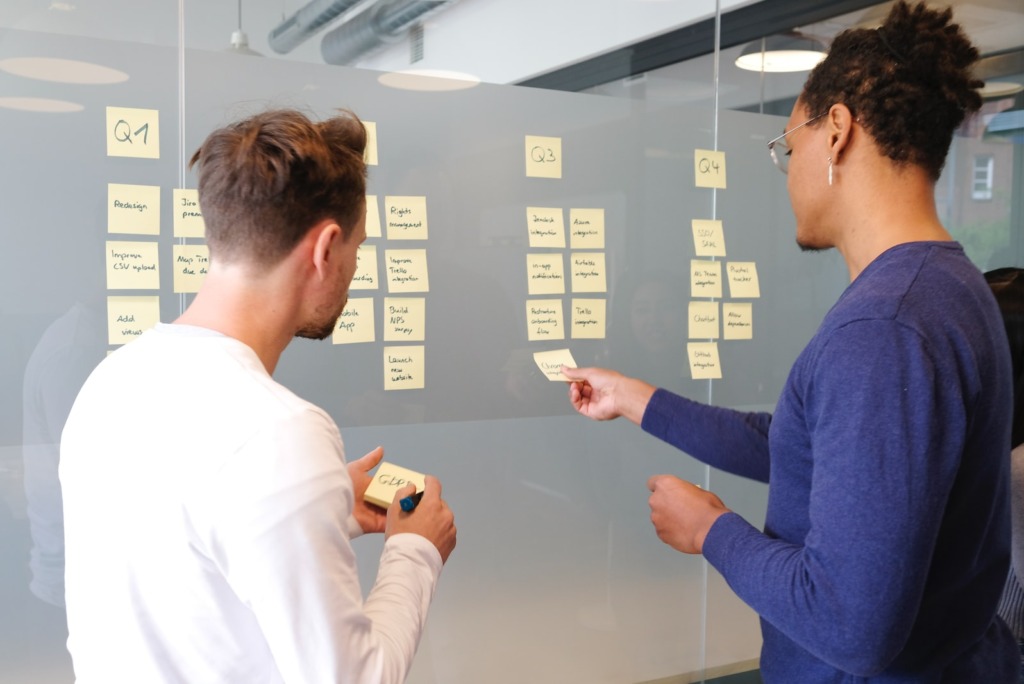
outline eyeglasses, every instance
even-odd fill
[[[784,173],[788,172],[789,155],[791,151],[786,141],[786,136],[803,127],[825,116],[827,112],[811,118],[770,141],[766,144],[772,159],[778,169]]]

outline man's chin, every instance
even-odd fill
[[[329,326],[324,326],[317,328],[310,327],[301,329],[296,332],[295,337],[306,339],[319,340],[324,340],[333,333],[334,327],[333,323]]]
[[[830,246],[822,245],[797,239],[796,243],[801,250],[805,252],[811,252],[824,251],[831,248]]]

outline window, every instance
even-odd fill
[[[990,155],[975,155],[974,162],[972,184],[972,199],[977,200],[992,200],[994,157]]]

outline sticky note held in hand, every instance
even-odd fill
[[[373,476],[364,496],[365,500],[383,508],[388,508],[391,504],[397,491],[411,483],[415,485],[418,491],[423,491],[425,484],[425,475],[387,462],[382,462]]]

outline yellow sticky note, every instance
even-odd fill
[[[129,233],[149,235],[158,235],[160,230],[160,186],[155,186],[108,183],[108,200],[107,205],[108,233]]]
[[[726,189],[726,165],[724,152],[697,149],[694,156],[696,187]]]
[[[383,508],[388,508],[394,500],[395,494],[400,490],[410,484],[416,485],[416,491],[423,491],[425,484],[425,476],[421,473],[398,466],[388,462],[381,462],[373,476],[364,494],[365,500]]]
[[[719,339],[719,307],[717,302],[691,301],[688,308],[689,334],[689,339]]]
[[[528,332],[528,340],[532,341],[543,340],[559,340],[564,339],[563,308],[561,299],[532,299],[526,301],[526,309]]]
[[[422,389],[425,385],[425,348],[421,346],[392,346],[384,348],[384,389],[388,391],[395,390]]]
[[[565,277],[562,253],[544,254],[527,254],[528,294],[533,295],[540,295],[561,294],[565,293]]]
[[[160,289],[159,273],[158,242],[106,241],[106,268],[108,289]]]
[[[159,159],[160,155],[159,132],[159,110],[148,109],[113,107],[107,106],[106,111],[106,144],[108,156]]]
[[[364,152],[364,162],[368,165],[378,165],[377,127],[375,122],[362,121],[367,133],[367,141],[366,148]]]
[[[554,350],[534,353],[533,357],[536,364],[543,374],[551,381],[569,381],[561,372],[562,365],[572,368],[576,368],[577,364],[573,358],[569,349]]]
[[[552,178],[562,178],[562,161],[561,138],[526,135],[525,143],[526,177]]]
[[[389,292],[398,293],[427,292],[429,288],[427,261],[427,254],[425,249],[410,249],[406,250],[385,250],[385,267]]]
[[[427,240],[428,232],[426,198],[422,196],[386,196],[384,201],[385,209],[385,222],[388,240]]]
[[[201,238],[205,237],[205,226],[199,202],[198,191],[193,189],[174,188],[172,194],[173,218],[173,236],[178,237],[188,237]]]
[[[727,302],[722,305],[723,338],[727,340],[746,340],[753,339],[753,329],[752,304],[748,302]]]
[[[109,296],[107,303],[108,333],[109,345],[125,344],[132,341],[154,326],[160,320],[159,296],[152,296]]]
[[[374,290],[379,288],[378,275],[378,265],[377,246],[363,243],[357,250],[357,262],[356,271],[350,285],[350,290]]]
[[[570,210],[570,247],[574,249],[605,249],[605,213],[603,208],[578,208]]]
[[[695,219],[691,221],[696,255],[708,257],[722,257],[726,256],[723,226],[721,220],[709,220]]]
[[[332,344],[346,344],[375,342],[375,329],[374,300],[370,298],[350,298],[336,323],[332,336]]]
[[[699,342],[697,343],[687,343],[687,349],[692,379],[721,379],[722,375],[717,344],[713,342]]]
[[[760,298],[760,293],[758,276],[755,262],[727,262],[726,269],[728,276],[731,298]]]
[[[606,299],[581,299],[575,298],[571,300],[572,322],[572,339],[604,339],[606,335]]]
[[[696,298],[703,297],[722,298],[722,285],[721,262],[705,260],[691,260],[691,296]]]
[[[607,291],[607,284],[605,265],[605,254],[601,252],[588,252],[571,253],[570,258],[572,291],[580,293],[602,293]]]
[[[209,268],[209,249],[207,245],[173,245],[172,252],[173,291],[177,293],[191,293],[198,292]]]
[[[381,221],[377,195],[367,195],[366,200],[366,208],[367,210],[365,227],[367,238],[378,238],[382,236]]]
[[[530,248],[565,248],[565,232],[562,208],[527,207],[527,224]]]
[[[413,341],[425,341],[425,299],[421,297],[417,298],[401,298],[385,297],[384,302],[383,340],[391,342],[400,341],[408,342]]]

